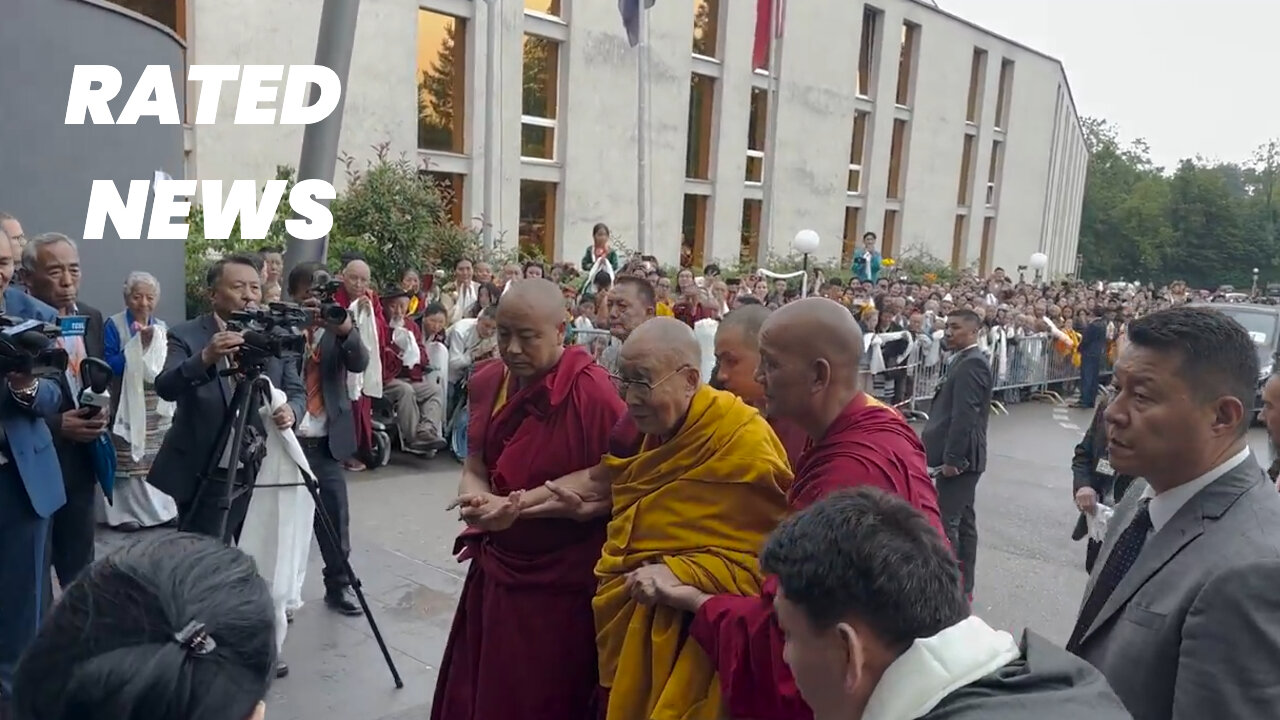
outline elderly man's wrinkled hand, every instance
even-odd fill
[[[597,517],[608,514],[611,508],[611,498],[601,496],[593,493],[579,492],[566,488],[554,481],[547,481],[545,486],[555,498],[552,502],[558,510],[569,517],[581,520]]]
[[[458,509],[460,519],[468,525],[477,529],[493,532],[508,529],[519,518],[521,493],[517,492],[507,496],[499,496],[489,493],[464,494],[458,497],[447,509]]]

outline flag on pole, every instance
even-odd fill
[[[640,14],[643,10],[641,5],[643,1],[643,9],[646,10],[653,7],[656,0],[618,0],[618,6],[630,45],[634,47],[638,45],[640,41],[639,33],[640,29]]]
[[[785,10],[785,0],[757,0],[757,13],[753,52],[753,67],[757,69],[767,69],[773,42],[782,36],[783,18]]]

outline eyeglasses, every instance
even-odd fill
[[[626,398],[631,390],[635,390],[637,398],[642,400],[648,398],[654,389],[679,373],[690,368],[690,365],[683,365],[652,383],[636,379],[624,378],[618,375],[610,374],[611,379],[620,396]]]

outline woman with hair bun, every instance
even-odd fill
[[[144,539],[93,564],[62,596],[17,667],[12,707],[18,720],[261,720],[265,711],[264,699],[276,672],[275,616],[270,590],[247,555],[208,537],[182,533]]]

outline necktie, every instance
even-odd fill
[[[319,418],[324,412],[324,399],[322,389],[322,379],[319,364],[319,344],[313,336],[311,339],[312,349],[308,356],[308,366],[304,371],[306,395],[306,411],[311,417]]]
[[[1106,602],[1132,567],[1143,547],[1152,526],[1149,510],[1150,498],[1143,498],[1133,519],[1119,537],[1098,577],[1097,581],[1084,606],[1067,646],[1068,651],[1077,652],[1084,634],[1089,628]]]

